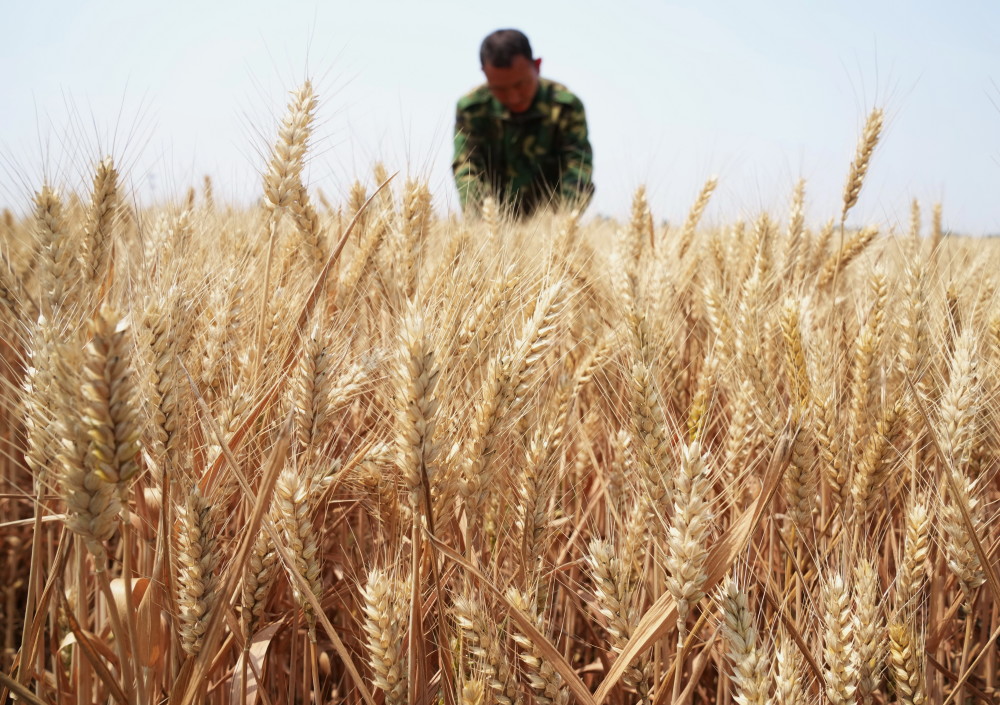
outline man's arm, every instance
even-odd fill
[[[594,185],[592,180],[593,168],[593,154],[589,139],[585,111],[582,102],[574,96],[571,101],[563,104],[561,114],[561,124],[562,141],[560,148],[561,174],[559,196],[564,203],[577,203],[584,207],[589,203],[594,191]]]
[[[488,188],[485,178],[486,171],[483,153],[483,134],[476,129],[475,121],[461,109],[457,109],[454,137],[454,155],[452,167],[462,209],[464,210],[471,206],[477,207],[488,194]]]

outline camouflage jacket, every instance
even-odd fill
[[[584,106],[580,100],[562,85],[543,78],[530,108],[523,113],[513,114],[494,98],[485,84],[458,100],[454,144],[453,170],[463,208],[477,207],[487,195],[494,195],[500,204],[511,208],[515,214],[526,215],[553,200],[557,204],[589,201],[594,189],[592,182],[592,151],[589,142]]]

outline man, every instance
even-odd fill
[[[560,206],[587,205],[594,189],[592,182],[592,155],[583,103],[563,85],[540,77],[541,58],[534,58],[527,37],[518,30],[504,29],[489,34],[480,47],[480,61],[487,82],[458,100],[454,143],[455,151],[452,167],[463,208],[478,208],[484,198],[491,195],[514,215],[525,216],[546,205]]]

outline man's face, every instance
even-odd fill
[[[524,55],[516,55],[512,60],[510,66],[502,68],[487,64],[483,66],[489,89],[501,104],[513,113],[522,113],[529,109],[538,89],[541,59],[528,60]]]

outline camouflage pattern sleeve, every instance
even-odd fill
[[[454,137],[454,154],[452,167],[462,209],[478,205],[488,193],[485,164],[483,160],[483,134],[475,131],[473,121],[463,109],[461,102],[457,110]]]
[[[561,131],[563,138],[560,146],[561,168],[559,195],[564,202],[569,203],[579,202],[584,208],[591,200],[594,190],[594,185],[592,180],[593,168],[593,154],[589,139],[585,111],[582,101],[573,94],[568,94],[568,99],[558,95],[557,100],[563,102]]]

